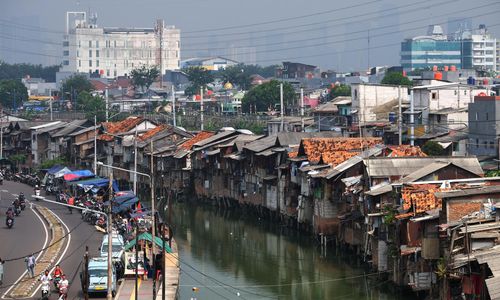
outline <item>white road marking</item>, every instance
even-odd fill
[[[33,212],[38,218],[41,222],[44,228],[45,234],[45,239],[44,244],[42,248],[46,247],[48,242],[49,234],[47,227],[47,226],[41,217],[33,208],[33,204],[31,202],[30,204],[30,208]],[[22,274],[15,282],[0,298],[5,299],[5,296],[18,284],[27,273],[26,269]],[[37,260],[39,259],[43,252],[42,250],[37,256],[36,259]]]
[[[55,216],[61,223],[66,229],[68,240],[66,244],[66,246],[62,254],[60,255],[58,260],[57,260],[52,268],[49,272],[50,274],[55,269],[55,265],[59,264],[65,255],[69,247],[71,240],[71,234],[69,228],[62,220],[58,215],[51,210],[46,207],[45,208],[52,212]],[[41,283],[30,296],[32,299],[34,296],[38,291],[41,287]]]

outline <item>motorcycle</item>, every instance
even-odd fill
[[[61,286],[59,289],[59,296],[58,300],[66,300],[67,298],[68,288],[65,286]]]
[[[50,296],[50,285],[49,281],[44,281],[42,284],[41,289],[42,297],[41,295],[41,300],[48,300]]]
[[[26,206],[26,202],[24,198],[25,197],[21,197],[19,198],[19,202],[20,204],[21,210],[25,210]]]
[[[40,196],[41,192],[40,193],[40,188],[37,186],[35,189],[35,196],[38,196],[36,197]],[[40,201],[38,200],[40,199],[36,198],[37,201]]]
[[[6,222],[6,226],[10,229],[12,228],[14,223],[14,219],[9,217],[7,217]]]
[[[21,213],[21,207],[19,206],[15,206],[14,209],[14,213],[16,217],[20,215]]]
[[[59,287],[59,283],[61,280],[61,276],[59,275],[55,275],[54,277],[54,281],[53,279],[55,289],[57,289],[58,291]]]

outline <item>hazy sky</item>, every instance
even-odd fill
[[[500,0],[429,0],[425,1],[403,0],[360,0],[346,1],[324,0],[171,0],[0,0],[0,59],[10,62],[27,62],[47,64],[60,63],[62,51],[61,46],[62,35],[65,28],[65,11],[89,11],[98,15],[97,23],[101,27],[153,27],[155,19],[162,18],[166,23],[181,29],[181,53],[182,59],[198,56],[226,56],[249,62],[267,65],[287,60],[296,61],[317,65],[324,69],[336,69],[347,71],[366,69],[368,65],[399,65],[400,43],[404,38],[426,34],[428,25],[441,23],[446,33],[449,26],[458,29],[456,19],[464,19],[475,28],[480,24],[486,24],[492,34],[500,38]]]

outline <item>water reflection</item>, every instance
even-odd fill
[[[180,299],[362,299],[398,299],[399,297],[388,291],[384,282],[377,281],[375,276],[366,276],[369,271],[364,269],[359,261],[352,256],[336,254],[332,251],[323,256],[310,237],[301,235],[252,216],[182,203],[177,203],[174,208],[175,233],[179,248],[181,262]],[[198,290],[192,291],[195,286]]]

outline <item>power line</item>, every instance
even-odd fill
[[[330,35],[326,37],[317,37],[304,39],[285,41],[287,42],[279,42],[258,44],[245,46],[233,47],[234,49],[252,47],[260,47],[285,44],[294,43],[300,43],[318,40],[328,39],[333,37],[351,35],[359,33],[366,33],[367,29],[361,29],[363,30],[354,31],[347,33],[341,33]],[[183,48],[182,51],[203,51],[224,50],[228,47],[217,47],[215,48]],[[465,12],[490,6],[491,5],[483,5],[475,8],[456,11],[439,15],[442,17],[451,15],[455,15],[459,13]],[[381,36],[395,33],[403,31],[408,31],[427,27],[419,26],[408,29],[395,31],[377,35],[373,35],[370,37],[377,36]],[[372,27],[369,29],[370,31],[389,28],[393,28],[395,25],[391,24],[377,27]],[[428,17],[422,18],[405,22],[405,24],[420,23],[429,19]],[[471,18],[482,16],[486,15],[484,13],[476,16],[471,16]],[[366,39],[366,37],[359,37],[355,40],[362,40]],[[497,11],[487,13],[487,15],[499,12]]]
[[[311,28],[303,30],[296,30],[284,33],[283,34],[292,34],[320,29],[324,28],[325,25],[331,23],[335,24],[345,20],[350,21],[348,22],[339,24],[339,26],[348,24],[353,22],[353,18],[358,22],[380,19],[379,15],[365,19],[359,19],[357,18],[380,13],[380,11],[374,11],[361,14],[347,16],[343,15],[342,17],[323,21],[319,21],[303,24],[293,25],[284,27],[280,27],[263,30],[253,31],[248,31],[229,33],[215,35],[215,37],[230,36],[238,36],[252,34],[265,34],[276,31],[293,29],[318,25],[322,25],[321,27]],[[389,11],[412,7],[422,3],[416,2],[416,3],[388,8],[383,10],[384,14]],[[184,36],[183,34],[182,38],[187,40],[205,38],[208,36],[206,35],[189,36],[191,35]],[[411,10],[384,15],[384,17],[409,13],[416,11],[415,9]],[[453,1],[444,1],[433,4],[433,6],[440,6],[449,3]],[[270,36],[276,36],[282,34],[281,34],[268,35],[256,38],[266,38]],[[418,10],[428,9],[428,4],[425,7],[416,9]],[[463,0],[457,0],[456,2]]]

